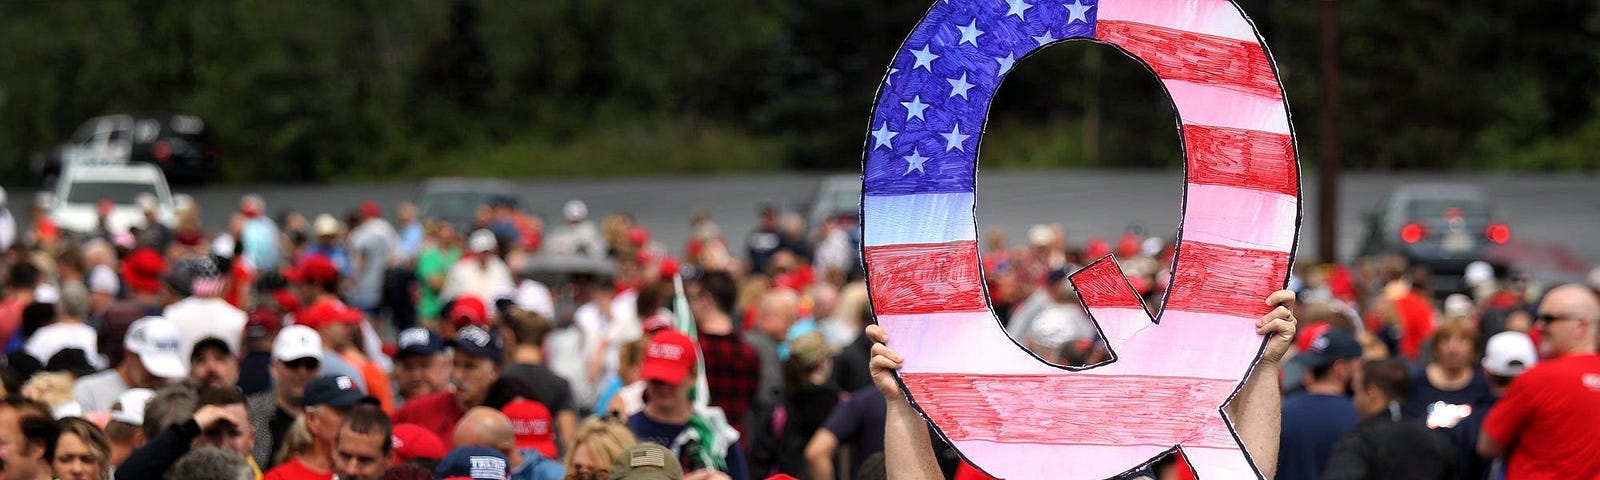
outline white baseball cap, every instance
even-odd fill
[[[323,355],[323,344],[319,332],[307,326],[298,324],[284,327],[275,338],[272,351],[273,359],[282,362],[288,362],[304,358],[313,358],[321,362]]]
[[[1489,338],[1485,349],[1486,353],[1482,361],[1483,368],[1491,374],[1506,377],[1514,377],[1533,367],[1538,361],[1537,349],[1529,336],[1524,333],[1515,331],[1507,331],[1496,334]]]
[[[1489,263],[1482,261],[1475,261],[1468,264],[1463,275],[1464,283],[1470,287],[1474,287],[1490,283],[1494,280],[1494,269]]]
[[[110,420],[138,426],[143,426],[145,408],[155,395],[155,391],[144,388],[134,388],[123,392],[117,399],[110,412]]]
[[[563,205],[563,213],[566,220],[571,221],[581,221],[587,218],[588,210],[586,204],[580,200],[570,200]]]
[[[495,250],[498,245],[493,233],[486,229],[480,229],[471,233],[467,243],[470,251],[476,253],[487,252]]]
[[[188,369],[182,354],[182,338],[177,326],[170,320],[157,316],[148,316],[132,323],[125,338],[125,349],[138,355],[144,368],[155,376],[168,379],[182,379],[188,375]]]

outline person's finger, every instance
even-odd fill
[[[883,355],[874,355],[869,364],[873,369],[880,370],[898,370],[903,366],[903,362],[889,358]]]
[[[880,344],[888,344],[888,332],[879,325],[875,324],[867,325],[865,332],[870,340]]]
[[[1274,335],[1285,341],[1291,341],[1296,330],[1295,323],[1287,319],[1276,319],[1257,329],[1258,333],[1264,335]]]
[[[871,354],[875,356],[883,356],[897,363],[903,361],[903,357],[899,354],[882,343],[875,343],[871,350]]]
[[[1269,295],[1265,303],[1270,306],[1280,306],[1294,307],[1296,300],[1296,296],[1294,291],[1285,289],[1277,291]]]
[[[1292,317],[1292,311],[1287,308],[1280,305],[1258,319],[1257,324],[1258,331],[1268,323],[1276,319],[1280,319]]]

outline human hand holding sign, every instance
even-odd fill
[[[952,0],[935,3],[895,57],[876,102],[863,164],[862,254],[877,323],[896,341],[894,350],[874,359],[879,370],[896,367],[908,401],[975,466],[1001,478],[1108,478],[1130,471],[1178,447],[1203,480],[1246,478],[1271,474],[1271,458],[1252,461],[1236,438],[1264,435],[1236,422],[1276,404],[1276,389],[1249,389],[1244,380],[1256,369],[1274,369],[1288,343],[1282,336],[1263,337],[1263,332],[1293,331],[1288,309],[1261,300],[1285,286],[1299,222],[1299,178],[1287,107],[1270,58],[1249,21],[1229,0],[1075,0],[1065,4],[1051,2]],[[1112,260],[1100,259],[1070,277],[1112,352],[1112,361],[1084,368],[1045,364],[1006,337],[986,300],[977,252],[975,212],[976,154],[989,107],[1000,82],[1022,57],[1060,39],[1083,38],[1112,44],[1146,65],[1162,82],[1179,114],[1186,160],[1185,197],[1170,287],[1155,319]],[[1253,421],[1249,425],[1276,424],[1276,412]],[[1276,457],[1273,449],[1250,448],[1261,457]]]

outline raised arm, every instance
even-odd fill
[[[874,385],[885,397],[887,403],[884,446],[886,468],[890,480],[940,480],[944,478],[936,459],[924,420],[908,402],[903,395],[893,373],[903,365],[903,357],[886,345],[889,339],[886,331],[876,324],[866,327],[866,333],[874,342],[869,368]]]
[[[1242,442],[1264,477],[1270,479],[1275,477],[1280,439],[1282,401],[1279,381],[1280,363],[1293,341],[1298,322],[1291,312],[1295,302],[1295,293],[1286,289],[1270,294],[1265,303],[1276,308],[1258,320],[1257,332],[1267,336],[1265,351],[1238,394],[1227,407],[1226,413],[1236,429]]]

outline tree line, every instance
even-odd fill
[[[352,0],[337,2],[118,0],[0,1],[0,174],[23,179],[30,155],[62,141],[86,118],[109,112],[182,112],[203,117],[222,147],[227,174],[233,180],[363,179],[438,173],[518,174],[857,168],[871,102],[895,50],[929,6],[927,1],[851,0],[698,0],[690,3],[619,0]],[[1600,166],[1600,4],[1590,0],[1415,2],[1341,1],[1344,166],[1357,169],[1515,169],[1596,171]],[[1017,65],[995,100],[982,153],[986,167],[1092,166],[1174,167],[1181,162],[1171,106],[1152,74],[1111,47],[1078,41],[1051,48]],[[1317,1],[1241,0],[1275,55],[1290,101],[1306,166],[1312,166],[1320,111]],[[504,163],[481,172],[468,171],[480,157]]]

